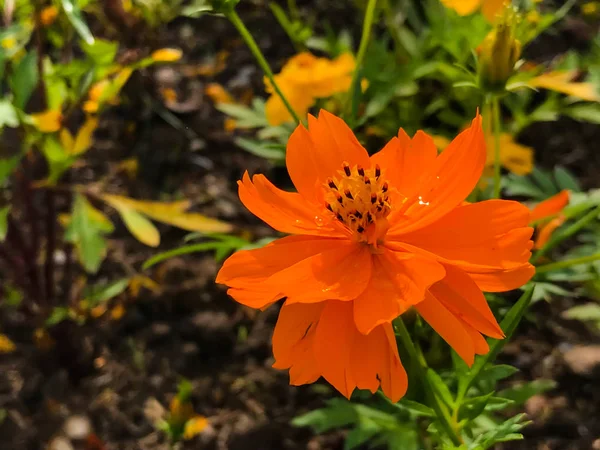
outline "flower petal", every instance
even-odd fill
[[[504,7],[506,0],[483,0],[481,9],[482,13],[485,17],[490,23],[494,23],[496,21],[497,17]]]
[[[354,302],[354,320],[359,331],[364,334],[368,334],[377,326],[384,323],[389,323],[412,306],[423,300],[425,292],[432,284],[442,279],[445,273],[443,266],[434,260],[416,254],[392,252],[387,250],[383,254],[376,256],[373,260],[373,267],[371,279],[366,289]]]
[[[346,242],[342,241],[333,248],[323,251],[301,261],[294,265],[275,274],[264,282],[274,290],[279,290],[287,296],[287,303],[309,303],[318,302],[329,299],[340,300],[353,300],[365,290],[371,276],[372,260],[368,247],[352,242]]]
[[[474,363],[475,347],[472,338],[460,320],[453,314],[431,293],[427,292],[425,296],[425,300],[415,306],[416,309],[423,318],[458,354],[470,367]]]
[[[456,208],[440,220],[421,229],[406,234],[388,233],[388,239],[419,248],[461,267],[468,272],[482,267],[502,269],[511,269],[525,264],[529,259],[532,245],[530,238],[533,230],[527,226],[530,215],[529,210],[518,202],[503,200],[490,200],[471,204],[466,204]]]
[[[238,183],[240,199],[247,209],[278,231],[293,234],[310,234],[328,236],[341,236],[342,234],[336,221],[332,221],[328,216],[321,216],[320,212],[323,208],[316,209],[314,205],[309,204],[300,194],[283,191],[277,188],[263,175],[255,175],[251,181],[247,171]]]
[[[469,275],[477,285],[481,289],[485,292],[504,292],[519,288],[529,281],[535,273],[535,267],[528,263],[515,268],[501,271],[495,270],[478,269],[469,272]]]
[[[410,206],[404,214],[406,220],[396,220],[390,229],[390,233],[403,234],[417,230],[435,222],[460,205],[476,186],[484,169],[486,157],[485,141],[482,129],[482,118],[478,115],[472,122],[470,127],[458,135],[442,153],[438,156],[426,175],[418,190],[409,201]]]
[[[418,192],[419,188],[426,179],[427,172],[435,163],[438,154],[433,138],[419,130],[412,139],[401,128],[397,136],[390,141],[383,149],[371,157],[371,165],[379,164],[383,172],[383,177],[405,197],[412,197]]]
[[[455,10],[459,15],[464,16],[471,14],[480,6],[482,0],[441,0],[442,4],[447,8]]]
[[[307,236],[288,236],[273,242],[265,247],[251,250],[245,250],[236,252],[225,261],[216,278],[216,282],[231,287],[229,293],[237,301],[250,307],[261,308],[273,302],[274,297],[279,298],[283,297],[278,287],[274,287],[264,283],[268,278],[276,273],[292,266],[305,259],[332,248],[339,247],[344,241]]]
[[[429,290],[449,311],[479,332],[497,339],[503,338],[504,334],[491,311],[481,290],[471,278],[466,273],[459,269],[451,266],[446,266],[446,277],[441,281],[433,285]]]
[[[398,355],[395,339],[390,324],[385,324],[377,327],[367,336],[360,334],[353,323],[352,305],[347,302],[327,301],[317,327],[314,343],[315,356],[323,377],[345,396],[349,398],[355,388],[368,389],[374,393],[379,385],[387,396],[395,403],[403,396],[407,387],[407,377]]]
[[[558,228],[563,225],[566,220],[566,216],[562,215],[559,215],[548,222],[538,227],[537,235],[534,246],[535,249],[539,249],[543,247],[549,240],[554,231]]]
[[[296,188],[305,198],[318,204],[322,203],[322,187],[328,178],[336,175],[338,171],[342,170],[342,164],[347,161],[351,166],[359,164],[366,168],[370,167],[369,158],[367,152],[358,141],[351,130],[343,120],[324,110],[321,110],[317,119],[313,115],[308,116],[309,129],[299,125],[289,138],[286,155],[286,163],[289,174]]]
[[[383,324],[375,328],[369,335],[356,334],[350,357],[353,377],[359,389],[368,389],[374,394],[379,386],[388,398],[395,403],[405,394],[408,386],[408,379],[399,357],[395,338],[391,324]]]
[[[537,204],[531,211],[531,221],[533,222],[554,216],[563,210],[569,204],[570,193],[568,190],[564,190],[559,193]]]
[[[316,361],[313,349],[316,330],[325,302],[311,304],[284,304],[280,312],[275,328],[272,341],[275,360],[273,367],[280,369],[290,369],[290,384],[297,385],[311,383],[317,380],[321,374]]]

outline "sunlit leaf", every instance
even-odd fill
[[[78,6],[77,2],[73,2],[72,0],[61,0],[61,3],[67,17],[79,35],[85,42],[86,44],[90,45],[94,44],[95,40],[84,19]]]
[[[0,130],[5,126],[13,128],[19,126],[19,120],[17,112],[12,104],[9,100],[1,99],[0,102]]]
[[[152,247],[158,246],[160,242],[160,235],[157,229],[150,221],[141,214],[127,206],[119,203],[115,203],[107,202],[117,210],[127,229],[131,232],[134,237],[142,243]]]

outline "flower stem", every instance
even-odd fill
[[[286,108],[290,113],[297,125],[302,122],[275,81],[273,73],[267,61],[256,42],[236,11],[232,7],[224,12],[225,15],[236,28],[247,45],[263,71],[269,80],[273,88],[282,101]]]
[[[501,164],[500,141],[501,126],[500,117],[500,106],[498,97],[494,95],[491,98],[491,105],[493,120],[494,150],[494,181],[493,198],[500,198],[501,190]]]
[[[574,266],[592,262],[600,260],[600,253],[596,253],[591,255],[581,257],[557,262],[543,265],[536,268],[536,273],[543,273],[566,268]]]
[[[429,402],[445,432],[455,446],[461,446],[462,440],[452,421],[452,419],[446,407],[440,401],[440,393],[436,391],[434,384],[430,382],[429,378],[427,374],[428,368],[427,363],[421,352],[417,350],[404,323],[400,317],[394,321],[395,331],[419,373],[419,378],[423,381],[423,385]]]
[[[531,261],[532,265],[539,261],[540,258],[548,253],[553,248],[561,242],[577,233],[589,223],[595,219],[600,215],[600,206],[598,206],[589,212],[567,228],[562,232],[551,237],[549,241],[532,257]]]
[[[374,20],[377,0],[369,0],[366,9],[361,38],[356,59],[356,64],[352,79],[350,90],[350,94],[348,97],[346,104],[346,111],[353,114],[353,104],[356,93],[356,89],[360,89],[360,83],[358,78],[361,71],[362,65],[367,49],[370,38],[371,31]]]

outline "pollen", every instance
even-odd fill
[[[344,163],[336,175],[328,179],[325,184],[325,208],[332,213],[333,219],[341,222],[361,242],[374,243],[386,233],[388,226],[386,218],[391,211],[389,185],[382,177],[382,172],[378,165],[371,169],[366,169],[359,165],[354,167]]]

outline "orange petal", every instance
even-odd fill
[[[264,283],[270,276],[320,252],[340,246],[343,241],[306,236],[289,236],[278,240],[262,248],[236,252],[225,261],[216,278],[216,282],[233,288],[229,292],[237,301],[248,306],[256,308],[262,308],[273,302],[275,298],[284,297],[278,288]]]
[[[543,247],[548,241],[555,230],[561,226],[566,221],[566,217],[564,215],[560,215],[552,219],[545,224],[538,227],[537,235],[534,246],[535,249],[539,249]]]
[[[530,256],[532,229],[528,227],[530,214],[528,209],[518,202],[503,200],[490,200],[471,204],[465,204],[456,208],[440,220],[421,229],[405,234],[388,232],[389,241],[399,242],[420,248],[445,260],[458,265],[468,272],[475,267],[495,267],[499,269],[507,269],[519,266],[527,262]]]
[[[431,293],[427,291],[424,301],[416,305],[415,307],[419,313],[432,327],[458,354],[470,367],[474,363],[475,347],[472,338],[460,320],[453,314]]]
[[[481,290],[471,278],[466,273],[459,269],[448,265],[446,268],[446,277],[441,281],[433,285],[429,290],[448,310],[479,332],[498,339],[504,338],[504,334],[491,311]]]
[[[377,326],[384,323],[389,323],[412,306],[423,300],[425,292],[432,284],[442,279],[445,273],[443,266],[432,259],[408,253],[400,253],[388,251],[374,258],[372,276],[366,289],[354,302],[354,320],[359,331],[364,334],[368,334]]]
[[[247,209],[278,231],[294,234],[311,234],[329,236],[338,236],[342,235],[337,222],[332,222],[330,218],[319,215],[322,209],[310,204],[299,194],[279,190],[262,175],[255,175],[251,181],[247,171],[240,182],[238,180],[240,199]]]
[[[531,213],[531,222],[536,221],[556,215],[564,209],[568,205],[570,194],[568,190],[564,190],[559,193],[537,204],[533,209]]]
[[[350,360],[353,377],[359,389],[367,389],[374,393],[379,386],[390,400],[395,403],[405,394],[408,386],[408,378],[399,358],[397,346],[391,324],[382,324],[374,329],[369,335],[356,334],[351,351]]]
[[[489,346],[486,340],[482,335],[482,334],[477,331],[466,323],[462,322],[465,329],[471,337],[473,341],[475,354],[480,355],[486,355],[489,351]]]
[[[290,384],[297,385],[311,383],[317,380],[321,374],[315,358],[314,345],[314,338],[316,334],[316,330],[325,302],[311,304],[284,304],[279,315],[272,339],[275,362],[272,366],[278,369],[290,369]]]
[[[352,300],[359,296],[365,289],[371,276],[372,258],[368,247],[352,242],[341,242],[334,247],[323,251],[273,275],[264,283],[276,291],[282,291],[287,297],[287,303],[309,303],[318,302],[329,299],[342,300]]]
[[[535,273],[535,267],[528,262],[518,267],[512,269],[497,271],[499,270],[489,270],[483,269],[470,271],[469,275],[477,285],[481,289],[486,292],[504,292],[521,287],[531,279]]]
[[[401,128],[397,138],[393,138],[382,150],[371,157],[372,165],[379,164],[383,172],[383,177],[405,197],[413,197],[418,191],[420,186],[426,179],[427,172],[435,163],[438,154],[433,138],[419,130],[412,139]]]
[[[366,151],[358,141],[349,127],[339,118],[322,109],[317,119],[313,115],[308,115],[309,128],[299,125],[289,138],[286,156],[286,165],[291,178],[298,192],[310,200],[319,204],[322,200],[322,187],[328,178],[336,175],[338,171],[342,170],[342,164],[347,161],[351,166],[359,164],[366,168],[370,167],[369,158]]]
[[[481,9],[482,13],[489,22],[493,23],[496,21],[497,17],[504,7],[505,3],[509,3],[511,0],[483,0]]]
[[[424,180],[418,190],[409,201],[411,205],[404,215],[406,220],[396,221],[390,229],[390,233],[406,233],[417,230],[435,222],[461,204],[476,186],[480,178],[484,168],[486,158],[485,141],[482,129],[482,120],[479,114],[472,122],[471,126],[456,137],[450,144],[436,159],[433,165],[427,172]]]
[[[315,356],[322,376],[342,394],[349,399],[356,386],[356,382],[352,373],[350,365],[350,356],[355,337],[358,332],[353,324],[352,307],[351,303],[347,302],[327,301],[323,310],[317,327],[314,343]]]
[[[447,8],[455,10],[459,15],[463,16],[471,14],[477,10],[480,5],[482,0],[441,0],[442,4]]]

